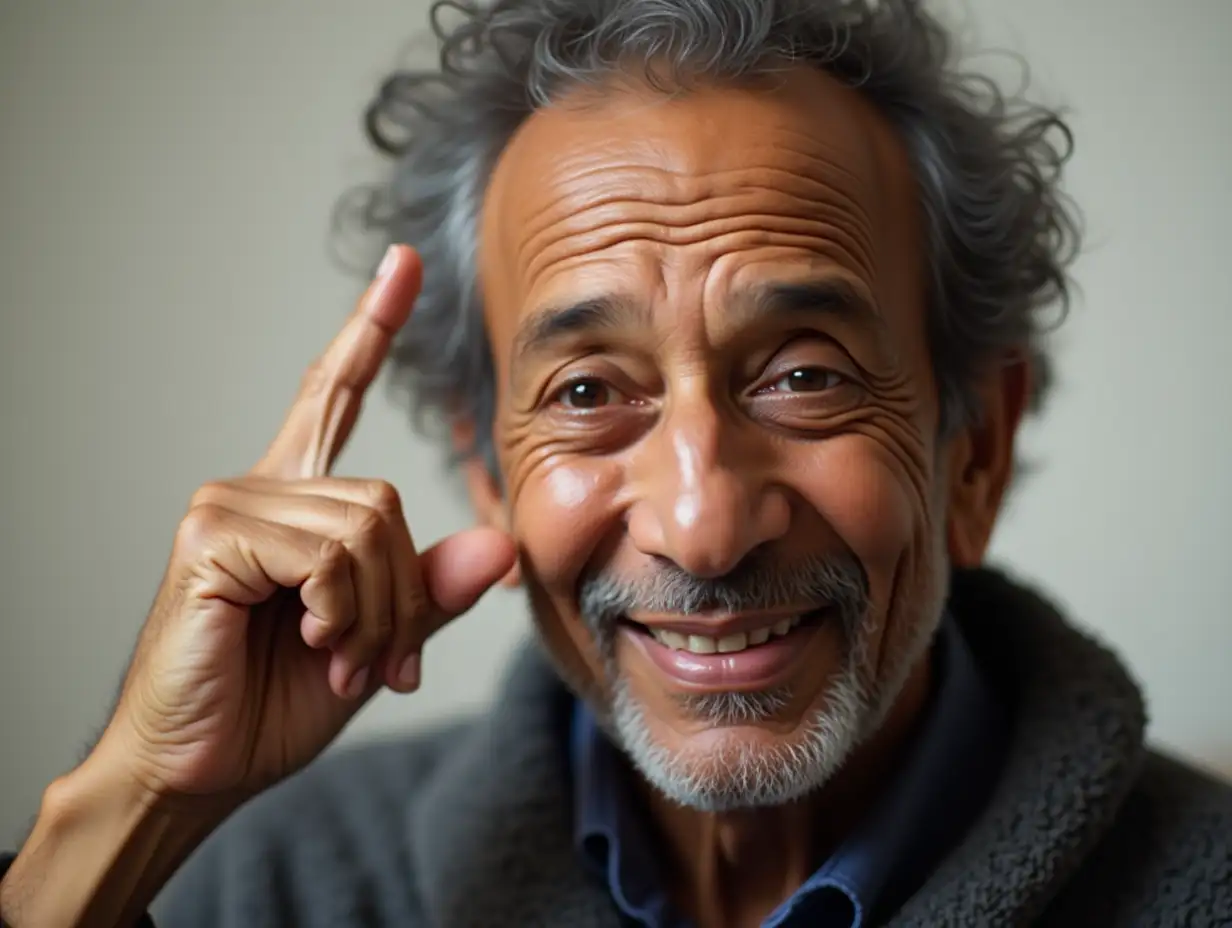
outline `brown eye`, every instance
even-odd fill
[[[804,393],[819,392],[836,387],[842,383],[843,377],[830,369],[818,367],[805,367],[794,369],[784,376],[775,381],[771,388],[774,392],[787,393]]]
[[[618,401],[619,395],[611,386],[597,379],[588,378],[574,381],[563,387],[557,394],[557,402],[572,409],[587,410],[597,409]]]

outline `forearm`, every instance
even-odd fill
[[[154,802],[139,789],[112,774],[103,758],[92,758],[76,770],[52,784],[46,792],[33,831],[0,885],[0,923],[15,928],[75,928],[79,926],[134,926],[159,891],[192,850],[224,819],[225,811]]]

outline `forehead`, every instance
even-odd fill
[[[527,119],[501,155],[485,197],[480,254],[488,323],[495,336],[540,303],[559,297],[582,276],[605,290],[621,289],[635,265],[651,279],[669,263],[689,261],[704,273],[728,250],[763,256],[773,251],[780,270],[788,264],[841,265],[879,303],[902,295],[885,292],[907,279],[918,283],[919,238],[914,185],[907,156],[895,132],[860,94],[813,68],[791,68],[756,86],[704,88],[671,96],[629,83],[577,93]]]

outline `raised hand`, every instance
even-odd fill
[[[423,642],[446,621],[470,608],[481,594],[513,567],[513,541],[495,530],[477,529],[457,534],[418,554],[395,489],[384,481],[333,478],[328,475],[359,415],[363,399],[418,293],[422,271],[416,253],[405,247],[392,249],[352,317],[306,376],[282,428],[259,463],[244,478],[207,484],[198,491],[178,531],[163,584],[141,635],[115,714],[99,746],[153,796],[224,796],[243,799],[289,775],[319,754],[382,684],[405,693],[418,687]]]

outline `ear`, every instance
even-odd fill
[[[457,423],[452,428],[452,438],[455,451],[464,456],[461,468],[472,507],[480,524],[511,534],[511,522],[506,501],[498,483],[483,460],[475,454],[474,429],[470,423]],[[519,586],[521,581],[520,569],[516,563],[500,582],[510,589]]]
[[[948,483],[947,544],[952,565],[961,568],[978,567],[984,559],[1006,492],[1013,478],[1016,435],[1029,400],[1031,381],[1030,365],[1026,357],[1016,356],[990,370],[980,387],[981,420],[966,427],[951,439],[948,451]]]

